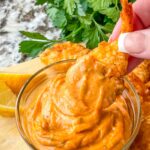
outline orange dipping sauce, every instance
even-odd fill
[[[22,119],[24,132],[37,149],[46,150],[117,150],[121,150],[131,135],[133,126],[133,119],[130,114],[129,109],[123,96],[122,95],[124,88],[124,82],[120,79],[113,77],[109,77],[105,76],[104,66],[100,62],[96,61],[93,57],[87,55],[76,61],[76,63],[67,70],[61,66],[57,67],[56,69],[63,71],[64,69],[64,73],[59,73],[51,77],[48,82],[40,84],[27,98],[27,102],[22,111]]]

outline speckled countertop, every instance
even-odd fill
[[[51,39],[59,37],[59,35],[60,31],[59,31],[52,26],[52,24],[45,13],[44,12],[44,6],[35,6],[35,0],[0,0],[0,67],[9,66],[9,65],[19,63],[17,62],[25,61],[27,58],[20,53],[18,51],[18,43],[25,38],[18,32],[22,30],[32,31],[36,31],[42,33]]]

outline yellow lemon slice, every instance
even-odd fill
[[[38,58],[33,59],[25,62],[8,67],[0,67],[0,114],[10,116],[14,116],[14,114],[15,108],[14,108],[16,100],[16,94],[17,96],[20,90],[28,79],[37,71],[42,68],[46,66],[40,62],[39,56]]]
[[[15,110],[16,96],[12,91],[9,87],[8,87],[4,81],[0,81],[0,115],[7,116],[14,116],[15,112]]]
[[[14,73],[23,74],[33,74],[39,70],[40,69],[46,66],[41,62],[41,61],[39,57],[38,57],[36,58],[35,58],[31,60],[29,60],[25,62],[17,64],[7,67],[0,67],[0,72]]]
[[[45,65],[41,63],[40,59],[39,58],[35,58],[35,59],[30,60],[26,62],[18,64],[8,67],[0,67],[0,80],[4,81],[12,90],[15,94],[18,94],[20,90],[29,77],[31,77],[31,75],[32,75],[37,71],[42,68],[46,66]]]
[[[0,72],[0,81],[4,81],[11,90],[16,94],[18,94],[20,90],[24,84],[29,78],[30,76],[31,78],[31,74],[25,74],[11,73],[6,73]]]

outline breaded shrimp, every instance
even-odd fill
[[[140,80],[144,83],[148,82],[149,80],[150,82],[150,60],[143,60],[145,61],[141,63],[138,67],[134,69],[132,73],[133,73],[140,78]]]
[[[94,55],[101,63],[105,65],[108,71],[108,76],[121,76],[126,74],[128,62],[128,55],[118,51],[118,40],[111,42],[101,42],[98,46],[98,47],[94,49],[91,53],[91,55]],[[130,32],[133,31],[133,20],[132,5],[126,0],[122,0],[122,11],[120,17],[121,15],[122,23],[121,31],[122,33],[126,32]]]
[[[40,56],[41,61],[45,64],[47,64],[45,65],[51,64],[58,61],[70,59],[76,59],[88,53],[89,51],[90,50],[86,48],[80,44],[68,42],[65,42],[56,44],[51,48],[47,48]]]

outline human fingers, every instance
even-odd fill
[[[150,59],[150,29],[146,29],[144,30],[136,31],[134,32],[121,34],[119,37],[118,42],[119,51],[126,53],[127,53],[132,56],[139,58],[148,59]]]
[[[122,19],[119,19],[115,26],[111,35],[109,38],[109,42],[111,42],[118,38],[120,34],[121,28],[121,23],[122,25],[121,20]]]
[[[133,5],[133,10],[136,15],[139,19],[142,24],[143,24],[144,28],[146,28],[150,26],[150,18],[149,20],[150,16],[149,18],[150,14],[150,0],[136,0],[136,1]]]
[[[149,20],[150,12],[150,0],[136,0],[136,1],[133,5],[133,27],[134,31],[146,28],[150,26],[150,18]],[[110,42],[113,41],[118,38],[118,37],[120,33],[121,23],[121,19],[119,19],[115,26],[111,36],[110,36],[109,40]]]
[[[122,22],[120,18],[115,26],[113,31],[109,39],[109,42],[111,42],[115,40],[119,37],[121,29],[121,26]],[[140,21],[139,17],[135,14],[133,14],[133,30],[135,31],[143,29],[144,27],[143,23]]]

